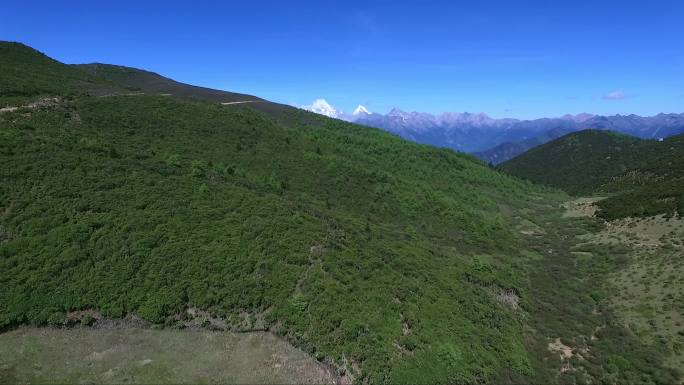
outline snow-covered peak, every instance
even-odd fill
[[[336,118],[342,115],[342,113],[329,104],[326,100],[321,98],[314,101],[311,105],[303,106],[303,108],[309,111],[330,117]]]
[[[370,115],[370,112],[362,105],[358,105],[357,107],[352,114],[352,115],[356,116],[363,115]]]

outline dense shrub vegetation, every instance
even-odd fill
[[[130,311],[156,323],[193,305],[229,319],[239,319],[241,312],[264,313],[269,324],[280,324],[282,331],[317,356],[363,363],[364,372],[377,381],[386,378],[410,381],[426,374],[423,363],[431,362],[430,381],[485,380],[504,367],[530,374],[519,316],[499,303],[491,291],[498,287],[522,290],[520,277],[505,261],[517,258],[516,238],[497,208],[496,200],[523,200],[534,191],[527,185],[490,170],[466,156],[409,143],[382,132],[327,119],[310,126],[291,128],[275,123],[253,110],[147,96],[78,99],[45,109],[4,113],[0,124],[2,161],[0,277],[0,322],[4,329],[21,323],[44,324],[61,319],[68,310],[97,308],[108,317],[121,317]]]

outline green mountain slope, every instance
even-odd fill
[[[255,96],[195,86],[181,83],[152,72],[134,68],[122,66],[97,63],[73,65],[75,67],[91,74],[125,86],[132,92],[142,92],[146,94],[163,95],[178,98],[189,98],[220,103],[237,103],[247,102],[254,108],[270,114],[279,114],[293,109],[291,107],[271,102]]]
[[[614,175],[618,175],[638,165],[637,160],[630,155],[638,152],[644,144],[643,140],[625,135],[608,131],[590,130],[585,130],[576,133],[572,133],[537,147],[515,158],[500,165],[502,171],[537,182],[552,185],[563,189],[575,195],[592,193],[608,183]]]
[[[124,91],[122,87],[106,80],[60,63],[20,43],[0,42],[0,102],[0,106],[16,104],[41,95],[65,95],[88,94],[96,95]]]
[[[132,91],[137,90],[145,92],[174,95],[182,97],[194,97],[205,100],[217,102],[256,101],[265,101],[254,96],[211,89],[183,84],[149,71],[129,67],[97,63],[73,65],[77,68],[96,76],[108,79],[120,84],[128,86]]]
[[[408,142],[387,133],[294,109],[282,110],[277,119],[248,106],[152,95],[126,95],[128,86],[53,61],[44,63],[31,56],[1,59],[34,72],[70,73],[123,89],[120,96],[91,97],[85,88],[67,97],[74,86],[59,75],[44,78],[44,91],[34,96],[54,98],[53,102],[0,111],[0,288],[0,331],[26,324],[65,325],[67,311],[93,309],[112,319],[132,314],[172,328],[187,308],[199,308],[225,320],[234,330],[270,330],[282,335],[318,359],[329,361],[361,383],[449,383],[599,381],[672,383],[677,372],[662,369],[659,350],[639,344],[600,307],[602,276],[617,263],[612,253],[597,254],[588,264],[573,258],[573,236],[594,224],[586,222],[561,223],[558,207],[565,195],[492,170],[470,156]],[[560,356],[548,348],[549,339],[563,338],[566,343],[584,347],[592,332],[601,326],[603,332],[574,372],[560,373]],[[8,84],[22,84],[21,76],[8,79]]]
[[[684,135],[674,136],[661,142],[657,141],[643,140],[607,131],[586,130],[568,135],[533,149],[522,155],[502,164],[500,170],[535,182],[547,184],[561,188],[574,195],[600,194],[611,194],[609,198],[598,203],[601,210],[598,214],[607,219],[611,219],[629,216],[647,216],[662,213],[684,212]]]
[[[120,317],[131,312],[158,323],[190,306],[202,308],[240,324],[248,314],[283,332],[316,355],[363,364],[363,371],[377,381],[388,375],[397,380],[423,378],[432,382],[456,378],[469,381],[492,377],[504,368],[530,373],[519,316],[496,300],[496,290],[522,290],[522,282],[507,261],[517,255],[516,236],[499,213],[497,202],[520,203],[537,192],[521,182],[495,172],[464,155],[407,142],[389,134],[298,111],[290,112],[289,122],[306,122],[292,129],[248,108],[143,95],[77,98],[39,109],[2,113],[0,122],[2,165],[0,198],[2,235],[0,322],[4,328],[27,322],[39,324],[60,320],[69,309],[98,308],[108,317]],[[430,364],[432,377],[426,377],[425,364]],[[483,349],[484,340],[497,349]]]
[[[473,154],[476,157],[490,164],[497,165],[513,158],[533,148],[565,135],[573,131],[561,128],[554,128],[531,138],[516,142],[506,142],[484,151]]]

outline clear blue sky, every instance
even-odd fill
[[[183,1],[94,1],[11,1],[0,6],[0,39],[22,41],[59,60],[70,63],[103,62],[145,68],[188,83],[253,94],[280,102],[304,106],[319,97],[348,112],[360,102],[373,111],[384,112],[395,106],[405,110],[431,112],[454,111],[485,112],[493,116],[529,118],[585,112],[605,114],[628,113],[651,115],[660,112],[684,112],[684,0],[618,1],[526,1],[522,0],[456,1]]]

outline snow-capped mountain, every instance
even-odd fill
[[[362,105],[358,105],[357,107],[352,114],[354,116],[359,117],[365,115],[370,115],[371,113]]]
[[[359,104],[351,115],[330,105],[323,97],[315,100],[312,104],[300,107],[301,108],[316,113],[330,117],[353,122],[371,115],[371,112],[365,107]]]
[[[684,133],[684,114],[660,114],[650,117],[631,115],[602,116],[585,113],[574,115],[569,114],[556,118],[545,118],[530,120],[509,119],[495,119],[483,113],[467,113],[447,112],[437,115],[420,112],[407,112],[394,108],[386,114],[370,113],[364,106],[359,105],[352,114],[347,114],[334,108],[323,99],[318,99],[311,105],[303,108],[328,116],[386,130],[409,140],[413,141],[475,154],[489,161],[496,162],[506,160],[532,147],[553,139],[564,132],[568,133],[589,128],[612,130],[642,138],[656,139]],[[505,149],[505,153],[500,153],[499,149]]]
[[[310,111],[316,113],[330,117],[335,118],[339,118],[344,114],[332,106],[324,99],[321,98],[314,101],[311,105],[307,106],[303,106],[302,108]]]

